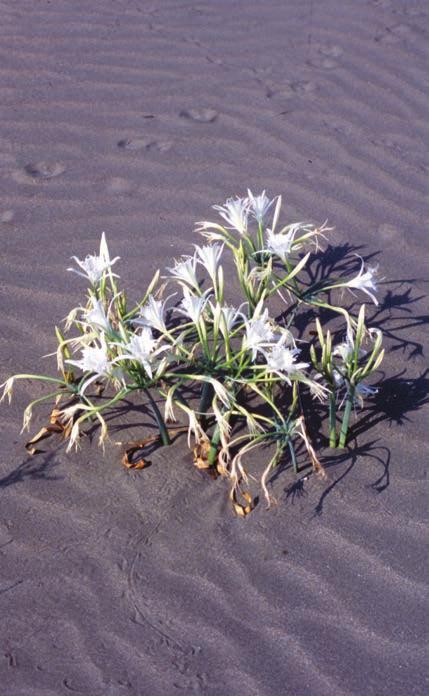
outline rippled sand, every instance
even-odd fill
[[[225,482],[210,480],[194,469],[183,445],[153,453],[148,471],[131,473],[121,468],[113,445],[103,458],[94,440],[73,456],[49,446],[46,454],[29,460],[18,435],[23,405],[37,387],[22,386],[11,408],[1,407],[3,443],[0,476],[0,692],[2,696],[56,696],[62,694],[163,696],[197,692],[220,695],[408,696],[425,694],[425,614],[428,602],[425,544],[428,530],[426,484],[427,458],[426,361],[422,349],[426,305],[428,234],[424,206],[428,167],[427,3],[422,0],[339,1],[121,0],[2,0],[0,37],[0,228],[2,253],[0,322],[1,378],[18,371],[55,369],[39,357],[55,350],[53,328],[81,298],[84,287],[76,276],[64,272],[71,256],[94,252],[103,229],[134,297],[159,267],[192,248],[193,221],[208,218],[210,205],[248,188],[283,194],[289,220],[330,221],[336,228],[331,242],[350,254],[376,252],[384,282],[376,318],[387,333],[386,383],[377,414],[367,414],[374,427],[361,433],[351,453],[325,458],[329,481],[295,477],[286,469],[271,484],[279,504],[269,512],[260,504],[246,521],[234,518],[227,504]],[[118,420],[134,427],[119,436],[137,435],[148,418],[134,410]]]

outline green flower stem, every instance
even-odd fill
[[[295,292],[295,295],[300,299],[301,295],[296,277],[294,276],[292,279]],[[287,271],[287,277],[288,277],[292,274],[293,268],[289,260],[290,259],[285,258],[285,263]]]
[[[299,472],[295,451],[293,444],[291,440],[288,440],[288,446],[290,451],[293,469],[295,474]]]
[[[214,465],[216,458],[221,435],[219,426],[216,426],[211,440],[211,444],[209,452],[207,458],[208,463],[210,466]]]
[[[338,447],[343,448],[345,447],[349,424],[351,414],[354,401],[355,386],[349,385],[348,393],[344,413],[340,434]]]
[[[159,430],[162,443],[165,446],[170,446],[171,442],[164,420],[155,401],[150,393],[149,389],[143,389],[151,405]]]
[[[350,320],[352,324],[356,324],[356,322],[347,311],[347,310],[341,307],[313,299],[308,298],[304,297],[303,301],[308,304],[330,310],[335,312],[340,313],[345,317],[346,321]]]
[[[114,397],[108,401],[96,406],[93,403],[86,395],[79,395],[81,399],[85,404],[91,408],[90,412],[87,413],[88,417],[95,413],[100,413],[106,409],[112,406],[116,403],[122,399],[129,393],[134,390],[141,388],[139,387],[128,387],[122,389],[116,393]]]
[[[263,234],[263,228],[262,223],[260,223],[258,224],[258,228],[257,237],[259,250],[262,250],[264,245]]]
[[[214,388],[210,382],[204,382],[202,387],[199,407],[199,411],[201,415],[201,420],[204,424],[206,420],[205,415],[209,408],[213,397]]]
[[[14,379],[25,379],[43,381],[47,381],[55,383],[60,384],[69,389],[70,385],[69,385],[62,379],[55,378],[43,375],[31,374],[19,374],[17,375],[13,375]]]
[[[336,395],[334,390],[329,396],[329,445],[332,449],[336,447]]]

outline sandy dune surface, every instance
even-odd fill
[[[71,456],[53,445],[33,460],[26,455],[19,432],[22,410],[36,386],[20,386],[11,407],[1,406],[2,454],[0,468],[0,696],[119,695],[165,696],[178,693],[249,696],[421,696],[429,692],[425,677],[428,597],[427,584],[427,361],[422,344],[427,313],[427,217],[424,210],[428,167],[428,4],[422,0],[194,0],[0,0],[0,231],[1,237],[0,382],[14,372],[55,370],[42,356],[56,349],[53,328],[82,297],[84,283],[65,271],[71,256],[95,252],[103,229],[131,294],[136,297],[154,271],[198,242],[192,223],[210,216],[210,206],[250,188],[283,195],[288,220],[331,221],[333,257],[360,265],[352,253],[372,254],[384,278],[373,320],[386,332],[385,386],[365,416],[365,427],[347,453],[323,454],[328,482],[283,470],[271,484],[279,505],[267,511],[261,503],[245,521],[233,517],[227,502],[227,484],[205,477],[192,466],[184,444],[152,453],[152,466],[142,473],[123,470],[113,445],[102,455],[93,441]],[[134,407],[115,424],[121,437],[135,436],[149,427],[147,417]]]

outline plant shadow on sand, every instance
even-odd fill
[[[52,472],[60,463],[56,456],[59,448],[57,447],[54,452],[44,453],[44,456],[39,458],[28,458],[20,463],[13,471],[0,478],[0,489],[5,489],[12,485],[23,483],[26,479],[39,480],[46,480],[53,481],[60,480],[64,477],[55,475]]]
[[[378,479],[368,485],[379,494],[389,486],[391,453],[387,445],[376,439],[359,445],[357,440],[377,425],[384,422],[390,425],[401,425],[410,420],[410,416],[429,402],[429,370],[425,369],[419,377],[409,378],[406,367],[395,375],[388,377],[383,377],[372,385],[377,389],[377,393],[368,399],[363,409],[357,409],[357,423],[350,428],[348,448],[323,457],[322,462],[328,477],[328,484],[322,493],[314,511],[316,515],[322,514],[326,498],[350,473],[361,456],[370,458],[381,464],[382,472]],[[379,284],[384,287],[389,286],[382,300],[369,315],[368,324],[381,330],[388,345],[388,352],[403,351],[406,361],[423,355],[423,344],[410,335],[410,331],[426,325],[429,321],[429,314],[415,314],[414,305],[424,298],[423,294],[418,295],[409,287],[402,291],[404,285],[411,285],[416,279],[400,279]],[[333,274],[348,276],[359,270],[362,247],[345,244],[338,246],[329,246],[324,253],[316,253],[309,268],[309,284],[322,281]],[[322,405],[314,402],[308,394],[303,399],[303,405],[311,415],[307,423],[309,435],[317,447],[328,447],[328,438],[322,433],[327,420],[326,410]],[[284,490],[286,500],[291,502],[308,495],[304,484],[309,474],[308,467],[302,466],[302,475]],[[330,310],[322,308],[319,315],[323,324],[332,321],[332,334],[336,343],[344,339],[344,323]],[[313,324],[316,315],[311,307],[297,314],[294,325],[299,333],[299,338],[310,338],[306,332],[308,326]],[[280,462],[271,479],[272,483],[284,471],[291,468],[290,458],[286,457]],[[346,464],[345,468],[333,482],[328,474]],[[377,252],[362,257],[366,264],[378,256]],[[346,311],[353,313],[353,300]]]
[[[350,430],[349,444],[345,450],[339,450],[323,457],[322,462],[328,477],[328,482],[315,508],[315,514],[322,514],[326,498],[351,472],[360,456],[372,458],[382,466],[382,473],[377,480],[369,484],[379,494],[388,487],[390,480],[389,470],[391,459],[391,452],[386,444],[379,444],[379,439],[360,444],[356,440],[380,423],[401,425],[410,420],[410,415],[428,403],[429,381],[427,369],[417,378],[409,378],[405,368],[394,376],[383,378],[373,385],[379,390],[365,404],[364,408],[357,411],[358,421]],[[389,286],[380,304],[373,309],[368,325],[381,329],[388,343],[389,352],[402,351],[407,360],[423,355],[423,345],[408,333],[429,323],[429,315],[414,313],[414,306],[425,295],[415,295],[410,287],[401,292],[402,285],[412,285],[413,278],[379,283],[384,287]],[[377,257],[378,252],[364,257],[361,246],[346,245],[328,246],[323,253],[316,252],[308,269],[308,283],[321,282],[334,274],[345,277],[358,271],[361,263],[361,257],[367,263]],[[52,470],[60,463],[57,456],[60,445],[50,452],[41,451],[38,456],[26,459],[14,470],[0,479],[0,489],[29,479],[56,480],[61,477],[52,474]],[[112,434],[139,429],[147,436],[156,427],[147,408],[128,399],[121,404],[114,407],[106,417]],[[326,409],[322,404],[315,402],[307,393],[302,400],[305,412],[312,415],[307,422],[307,429],[316,448],[327,448],[328,442],[323,432],[327,421]],[[308,326],[313,326],[316,314],[314,308],[307,308],[297,314],[294,325],[298,333],[297,338],[303,341],[300,345],[304,356],[307,352],[306,346],[311,338],[307,331]],[[309,474],[308,463],[300,465],[300,477],[284,490],[286,501],[294,502],[298,498],[307,495],[304,484]],[[332,334],[336,342],[344,339],[344,325],[332,311],[322,308],[318,312],[323,323],[332,322]],[[273,472],[271,479],[272,483],[284,472],[292,468],[290,458],[286,453]],[[159,441],[155,438],[143,448],[146,466],[151,464],[146,458],[161,446]],[[85,434],[91,444],[95,440],[99,429],[98,424],[92,424]],[[303,459],[304,448],[300,445],[297,449],[298,460]],[[333,481],[329,474],[340,468],[342,472]],[[131,423],[129,417],[133,412],[139,419]],[[353,312],[354,300],[352,295],[348,311]]]

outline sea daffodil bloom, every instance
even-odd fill
[[[271,326],[268,315],[268,309],[265,309],[261,316],[255,316],[249,320],[245,320],[245,325],[246,335],[243,344],[244,349],[252,351],[252,360],[255,360],[258,352],[264,347],[269,346],[274,337],[274,333]]]
[[[378,266],[369,266],[365,271],[365,265],[363,259],[360,270],[357,276],[349,281],[343,284],[346,287],[358,289],[366,293],[373,301],[378,306],[378,301],[374,293],[377,292],[377,285],[375,279],[376,274],[378,270]]]
[[[183,285],[189,286],[199,292],[200,290],[200,285],[196,275],[197,261],[195,253],[192,257],[184,257],[179,261],[175,260],[175,264],[173,268],[169,268],[167,269],[176,280]]]
[[[122,360],[133,360],[141,364],[151,380],[153,376],[152,363],[154,358],[161,353],[168,349],[168,346],[158,346],[158,340],[153,337],[151,329],[146,326],[142,329],[140,334],[134,334],[127,344],[114,344],[119,346],[123,349],[123,353],[114,359],[115,363]]]
[[[249,207],[249,202],[247,198],[229,198],[224,205],[214,205],[213,207],[228,224],[228,228],[237,230],[241,235],[245,235],[247,232]]]
[[[82,270],[82,272],[74,268],[68,268],[67,270],[75,273],[89,280],[92,286],[96,286],[101,279],[105,271],[109,269],[118,261],[120,257],[116,257],[111,260],[110,257],[104,231],[102,234],[100,245],[100,251],[98,255],[87,255],[83,261],[74,256],[71,257]]]
[[[275,198],[271,200],[266,196],[265,189],[261,194],[256,197],[248,188],[248,200],[249,210],[250,214],[254,217],[259,224],[262,224],[265,216],[268,211],[276,199]]]
[[[229,334],[240,317],[244,322],[244,316],[241,311],[242,304],[238,309],[231,306],[222,306],[220,309],[220,313],[222,318],[219,325],[221,333],[225,339]]]
[[[216,285],[217,279],[217,271],[219,263],[223,250],[223,245],[218,244],[206,245],[201,247],[195,244],[196,261],[204,267],[207,271],[214,284]]]
[[[164,316],[165,314],[165,305],[169,298],[169,297],[164,300],[157,300],[151,295],[150,295],[145,305],[141,308],[139,316],[134,322],[136,324],[153,328],[161,332],[167,332],[167,329]]]
[[[374,266],[369,266],[365,271],[365,264],[362,258],[359,256],[361,260],[361,267],[358,274],[350,280],[336,283],[325,287],[324,289],[326,290],[343,287],[347,288],[360,290],[366,293],[372,300],[378,306],[378,301],[374,293],[377,292],[377,285],[375,279],[378,269],[378,265]]]
[[[84,312],[84,322],[102,329],[107,333],[113,331],[107,316],[102,302],[94,297],[91,297],[92,308]]]
[[[104,334],[100,334],[100,346],[82,348],[82,358],[78,360],[67,359],[65,362],[81,369],[84,373],[87,372],[94,373],[80,386],[80,392],[82,395],[91,383],[102,377],[109,377],[111,373],[112,363],[108,358],[107,347]]]
[[[207,297],[211,290],[206,291],[202,296],[194,296],[187,287],[183,287],[184,295],[180,307],[175,310],[190,318],[194,324],[198,324],[199,321],[204,311],[209,298]]]
[[[299,229],[299,225],[293,225],[287,233],[275,233],[270,229],[267,230],[267,251],[279,257],[284,263],[292,250],[295,235]]]
[[[309,363],[297,363],[296,360],[297,355],[301,352],[299,348],[292,348],[286,345],[287,336],[282,336],[277,343],[272,346],[269,350],[263,352],[266,359],[268,369],[284,377],[289,384],[290,382],[290,377],[299,372],[309,367]]]
[[[356,385],[354,394],[356,402],[362,407],[364,398],[374,395],[378,393],[378,389],[377,388],[366,385],[362,382]]]

